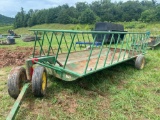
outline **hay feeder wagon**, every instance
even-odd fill
[[[9,120],[14,119],[17,113],[21,103],[24,95],[29,87],[31,86],[34,96],[39,97],[44,96],[46,92],[47,84],[47,74],[51,74],[60,79],[66,81],[73,81],[91,74],[93,74],[98,71],[108,68],[120,63],[131,60],[135,60],[135,67],[138,69],[143,69],[145,62],[144,54],[146,53],[147,46],[146,42],[149,38],[149,32],[145,32],[141,33],[137,32],[119,32],[109,31],[111,32],[105,31],[83,31],[61,30],[54,30],[34,29],[29,30],[33,31],[37,39],[39,32],[42,33],[42,40],[35,40],[34,44],[34,48],[32,57],[26,60],[26,68],[22,67],[16,67],[12,69],[8,77],[8,93],[12,98],[17,99],[14,105],[7,118]],[[98,36],[103,34],[102,41],[101,45],[95,45]],[[76,45],[76,43],[81,41],[85,42],[87,41],[93,44]],[[133,45],[138,42],[144,43],[137,47],[133,47]],[[110,42],[104,43],[109,33],[110,37]],[[116,44],[111,41],[115,41],[115,34],[116,36]],[[120,37],[123,35],[125,37]]]

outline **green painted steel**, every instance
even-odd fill
[[[91,56],[93,49],[94,44],[97,37],[97,35],[96,35],[93,42],[90,52],[86,66],[84,72],[85,75],[88,67],[88,66]]]
[[[17,113],[19,109],[22,102],[22,100],[27,90],[31,84],[30,83],[26,83],[26,85],[25,83],[19,95],[12,108],[9,114],[6,119],[7,120],[14,120]]]
[[[40,61],[33,63],[38,64],[50,69],[51,69],[53,75],[63,80],[70,81],[78,79],[78,78],[86,76],[90,74],[109,67],[134,58],[141,54],[145,54],[147,47],[150,34],[149,32],[130,32],[96,31],[86,31],[64,30],[57,30],[37,29],[32,29],[29,31],[33,31],[37,37],[42,32],[42,40],[35,40],[33,54],[33,58],[41,59]],[[48,57],[50,56],[54,56],[54,62],[49,62],[47,59],[43,59],[43,57]]]

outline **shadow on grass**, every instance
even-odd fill
[[[82,93],[86,91],[91,91],[95,92],[100,95],[103,96],[108,95],[110,87],[116,87],[120,84],[123,79],[125,72],[127,72],[127,70],[134,66],[131,64],[121,63],[123,64],[120,64],[98,72],[84,77],[76,80],[77,81],[68,82],[61,80],[51,76],[49,79],[51,81],[49,87],[48,85],[47,91],[48,97],[61,92],[64,91],[68,91],[73,94],[79,94],[84,95],[80,93]]]

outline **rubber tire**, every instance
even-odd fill
[[[23,87],[23,83],[27,80],[26,73],[26,71],[24,67],[16,67],[12,69],[8,77],[8,84],[7,82],[8,87],[8,91],[9,95],[13,98],[16,99],[21,91],[22,87]]]
[[[135,68],[139,70],[144,68],[145,62],[145,60],[144,55],[141,55],[137,56],[137,57],[135,61]]]
[[[35,97],[42,97],[46,94],[47,82],[47,73],[45,68],[41,66],[36,66],[38,67],[34,68],[34,71],[32,77],[32,91]],[[45,90],[42,90],[42,76],[45,71],[46,79],[46,81]]]

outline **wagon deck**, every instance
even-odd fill
[[[98,55],[100,51],[100,49],[94,49],[91,56],[88,66],[87,72],[89,72],[95,69],[95,66],[97,61],[99,58],[99,62],[96,69],[101,69],[106,66],[110,66],[112,64],[119,62],[121,62],[128,59],[130,56],[134,56],[138,55],[138,52],[128,51],[122,50],[120,55],[119,52],[120,54],[120,49],[117,49],[114,55],[114,48],[104,48],[102,51],[101,56],[98,58]],[[88,57],[90,53],[89,49],[84,51],[70,53],[70,57],[69,57],[67,65],[66,64],[66,69],[72,70],[73,71],[79,74],[83,74],[85,69],[85,67],[87,63]],[[59,62],[63,64],[65,63],[65,59],[67,55],[68,54],[60,54],[58,58]],[[108,56],[108,58],[105,62],[106,56],[106,52],[109,51]],[[56,65],[58,65],[57,63]]]

